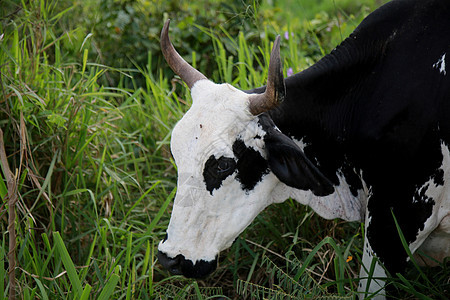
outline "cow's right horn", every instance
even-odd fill
[[[267,84],[265,92],[262,94],[251,95],[250,98],[249,108],[250,112],[254,115],[258,115],[274,108],[285,99],[286,91],[284,80],[280,55],[280,36],[278,35],[275,40],[271,54],[269,65],[268,76]]]
[[[170,19],[165,22],[162,30],[160,43],[162,52],[167,62],[170,67],[188,86],[191,89],[194,84],[198,81],[203,79],[207,79],[203,74],[194,68],[182,58],[174,48],[169,38],[168,33],[169,29]]]

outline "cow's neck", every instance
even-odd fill
[[[286,97],[283,103],[270,113],[271,118],[283,133],[301,142],[306,155],[335,186],[335,192],[325,197],[316,197],[312,193],[285,187],[284,196],[289,196],[304,204],[308,205],[325,218],[341,218],[347,220],[359,220],[363,217],[368,191],[362,178],[362,172],[355,165],[350,163],[349,159],[355,153],[350,153],[359,138],[354,136],[357,124],[357,117],[355,113],[358,101],[364,101],[366,91],[348,90],[352,87],[358,86],[356,82],[363,79],[374,63],[377,58],[358,51],[354,41],[351,36],[337,49],[310,68],[286,79]],[[364,61],[359,59],[365,57]]]
[[[356,196],[352,194],[347,183],[346,183],[345,178],[341,177],[341,181],[339,185],[335,186],[335,192],[327,196],[322,197],[316,196],[310,191],[304,191],[290,187],[280,182],[273,192],[272,195],[274,203],[280,203],[285,201],[286,199],[291,198],[302,204],[311,207],[317,214],[326,219],[334,219],[338,218],[348,221],[362,221],[364,218],[368,192],[366,187],[358,192]]]

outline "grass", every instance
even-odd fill
[[[21,15],[0,28],[1,107],[0,127],[4,137],[0,142],[4,149],[0,184],[2,241],[0,249],[0,300],[15,295],[22,299],[207,299],[222,297],[234,299],[264,297],[269,299],[310,298],[352,298],[355,294],[362,247],[362,230],[359,224],[322,220],[309,209],[289,200],[282,204],[272,206],[259,216],[230,249],[222,253],[218,270],[208,279],[196,281],[170,275],[157,264],[155,255],[159,241],[164,238],[170,216],[171,202],[176,191],[176,168],[171,157],[169,146],[171,130],[191,104],[189,92],[179,80],[164,71],[151,72],[156,56],[149,51],[147,64],[128,71],[103,65],[88,58],[92,50],[89,33],[80,38],[80,30],[62,30],[59,21],[71,14],[70,10],[58,10],[58,1],[42,1],[21,2]],[[222,27],[209,28],[197,26],[210,40],[215,54],[210,54],[214,67],[208,76],[216,82],[228,82],[243,89],[259,86],[266,81],[269,53],[275,34],[288,32],[288,38],[281,41],[285,72],[290,68],[295,72],[306,68],[335,46],[369,11],[359,7],[353,14],[309,12],[306,19],[263,23],[258,43],[252,42],[256,32],[242,32],[235,37]],[[448,292],[449,264],[435,270],[409,269],[405,275],[393,275],[390,282],[403,298],[422,298],[445,299]],[[262,4],[254,14],[268,16],[281,9]],[[114,72],[120,80],[116,86],[105,85],[105,78]],[[136,73],[143,79],[144,85],[138,87],[134,79]],[[9,257],[11,239],[17,242]],[[203,53],[192,53],[192,62],[196,60]],[[7,270],[15,263],[16,269],[11,273]]]

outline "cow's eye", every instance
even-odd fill
[[[236,166],[236,163],[234,159],[232,158],[222,157],[217,160],[217,172],[219,176],[227,176],[232,173],[233,173]]]
[[[227,160],[220,160],[218,163],[218,172],[221,173],[229,171],[231,168],[231,163]]]

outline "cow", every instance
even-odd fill
[[[171,141],[171,150],[178,169],[177,190],[166,238],[158,246],[158,261],[172,273],[197,278],[207,276],[216,268],[218,253],[228,247],[262,210],[273,203],[279,203],[291,198],[310,207],[323,218],[365,222],[364,246],[358,291],[363,298],[370,295],[385,298],[385,276],[403,271],[410,259],[400,237],[399,230],[411,253],[426,253],[426,258],[416,257],[422,264],[435,265],[450,255],[450,72],[450,0],[395,0],[382,6],[367,16],[348,38],[314,65],[292,76],[283,78],[280,54],[280,36],[275,39],[269,63],[267,85],[244,92],[228,84],[213,83],[191,66],[176,51],[168,38],[169,20],[165,23],[161,36],[161,47],[167,63],[190,88],[193,104],[173,129]]]

